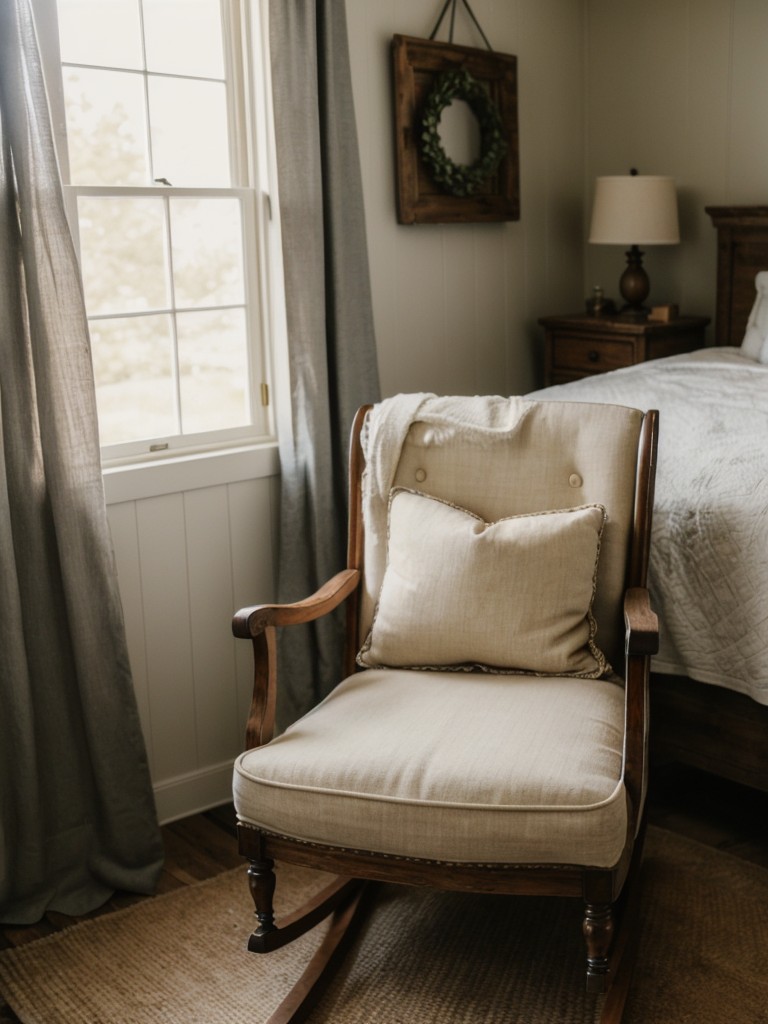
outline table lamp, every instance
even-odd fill
[[[663,245],[676,244],[680,242],[675,185],[672,178],[638,174],[634,170],[625,176],[606,176],[597,178],[589,238],[589,243],[631,246],[626,253],[627,265],[620,279],[619,289],[625,304],[621,311],[625,315],[640,319],[645,318],[648,310],[644,303],[650,291],[650,282],[642,263],[641,245]]]

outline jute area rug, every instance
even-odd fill
[[[325,926],[279,952],[264,957],[246,952],[245,945],[253,921],[244,870],[235,870],[204,883],[165,895],[0,955],[0,980],[5,998],[25,1024],[260,1024],[270,1016],[317,947]],[[500,898],[383,887],[334,981],[310,1016],[311,1024],[503,1024],[592,1024],[599,1014],[600,1002],[584,993],[580,906],[562,901]],[[768,1024],[768,872],[757,866],[653,827],[648,834],[639,953],[624,1020],[631,1024]],[[285,866],[279,870],[280,910],[288,910],[325,882],[328,876]]]

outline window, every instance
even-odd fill
[[[260,271],[265,255],[261,194],[257,189],[261,137],[252,84],[260,69],[254,67],[248,3],[238,0],[40,0],[58,20],[58,76],[49,80],[54,118],[60,127],[58,145],[67,205],[80,260],[91,341],[102,447],[105,460],[244,443],[270,434],[266,348],[263,342],[265,303]]]

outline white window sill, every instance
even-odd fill
[[[166,458],[154,462],[106,467],[103,472],[106,501],[108,505],[264,477],[279,475],[279,460],[277,443],[272,443]]]

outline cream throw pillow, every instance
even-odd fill
[[[368,667],[455,668],[515,671],[596,678],[610,669],[594,642],[596,626],[591,612],[605,508],[595,505],[510,517],[489,524],[473,513],[431,496],[399,487],[392,492],[389,505],[387,565],[370,632],[358,656],[358,664]]]
[[[756,295],[749,316],[741,348],[742,354],[762,363],[768,364],[768,272],[761,271],[756,274],[755,283]]]

